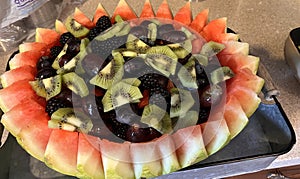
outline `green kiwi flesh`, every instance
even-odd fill
[[[75,113],[72,108],[60,108],[51,115],[51,120],[49,121],[53,121],[53,123],[57,122],[59,123],[72,125],[78,131],[86,133],[90,131],[92,129],[93,125],[91,119],[83,113],[78,111],[78,112]],[[68,125],[65,126],[69,127]],[[71,127],[70,129],[72,129]]]
[[[206,56],[211,57],[217,54],[222,51],[225,47],[225,45],[223,44],[212,41],[210,41],[206,43],[202,46],[200,53],[201,54]]]
[[[61,92],[62,86],[62,79],[61,75],[58,75],[51,77],[43,79],[42,78],[42,83],[45,89],[46,93],[46,100],[48,100],[57,95]]]
[[[177,55],[167,46],[155,46],[150,48],[149,48],[146,53],[146,63],[153,67],[153,68],[157,70],[168,77],[170,74],[174,75],[176,70],[176,67],[178,59]]]
[[[113,83],[113,82],[120,81],[123,75],[124,71],[123,67],[124,63],[124,60],[122,55],[118,52],[114,52],[112,53],[114,58],[96,75],[90,80],[90,83],[94,85],[98,86],[104,89],[108,89]]]
[[[71,33],[77,38],[83,37],[87,35],[88,35],[89,31],[90,30],[79,23],[71,16],[70,16],[68,17],[67,18],[65,22],[66,29]]]
[[[142,114],[141,121],[143,123],[148,125],[149,126],[154,128],[163,134],[172,132],[172,123],[171,119],[169,115],[166,111],[162,109],[158,106],[154,104],[150,104],[146,106],[145,106]]]
[[[56,70],[60,68],[59,63],[59,59],[65,54],[66,54],[68,46],[68,44],[65,44],[63,48],[56,58],[55,57],[54,61],[52,65],[52,68],[56,69]]]
[[[126,48],[129,50],[135,51],[139,53],[144,53],[151,47],[145,43],[141,40],[135,36],[131,34],[129,34],[127,40],[126,44]]]
[[[84,71],[82,67],[80,65],[83,58],[87,55],[87,51],[85,50],[89,42],[89,39],[87,38],[85,38],[81,40],[80,48],[80,52],[68,62],[63,66],[57,70],[57,74],[63,74],[69,72],[74,71],[75,67],[76,69],[76,73],[80,74],[84,73]]]
[[[211,74],[210,75],[212,84],[217,84],[217,83],[225,81],[233,77],[234,76],[234,72],[228,67],[226,66],[222,66],[224,67],[220,67],[211,72]]]
[[[171,118],[184,115],[187,113],[194,104],[195,102],[192,96],[190,91],[182,89],[177,88],[173,88],[170,90],[171,94],[171,101],[170,116]]]
[[[115,109],[115,108],[123,105],[129,103],[139,102],[139,98],[140,100],[143,96],[138,87],[129,84],[121,81],[115,84],[110,88],[107,90],[103,97],[102,101],[104,109],[104,113],[105,112]]]
[[[182,84],[184,86],[188,88],[192,88],[196,89],[198,88],[196,78],[197,78],[196,74],[195,63],[195,58],[192,56],[185,65],[181,67],[178,73],[178,77]]]
[[[47,93],[44,86],[42,82],[42,80],[38,79],[34,81],[30,81],[29,83],[38,96],[42,96],[40,97],[46,98],[47,94]]]
[[[78,95],[81,95],[79,96],[84,97],[88,95],[89,94],[89,90],[84,80],[74,72],[69,72],[71,73],[67,73],[62,76],[63,83],[71,90]]]

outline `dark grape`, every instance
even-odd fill
[[[76,38],[70,40],[66,43],[68,44],[67,53],[72,54],[73,56],[77,54],[80,50],[80,43],[81,43],[80,39]]]
[[[173,30],[175,31],[170,31],[163,34],[162,35],[162,39],[165,41],[172,43],[177,43],[185,41],[187,38],[186,34],[184,32],[180,31],[179,31]]]
[[[150,141],[161,136],[162,134],[155,129],[151,127],[143,128],[136,124],[133,125],[128,128],[126,135],[126,140],[132,142],[137,143],[141,142],[145,142]]]
[[[86,55],[82,61],[82,66],[83,68],[89,76],[93,77],[94,76],[107,64],[103,58],[96,54],[91,53],[87,55]]]
[[[148,33],[148,29],[146,27],[142,26],[134,26],[136,27],[132,27],[129,33],[130,33],[139,38],[143,36],[143,37],[147,37]]]
[[[38,71],[44,68],[51,68],[52,64],[54,60],[48,56],[42,56],[38,61],[36,67]]]
[[[51,77],[56,75],[56,70],[55,70],[52,68],[42,68],[42,69],[38,71],[36,75],[36,79],[43,79]]]
[[[222,97],[223,92],[222,88],[218,85],[214,85],[212,86],[210,85],[205,88],[200,96],[200,106],[207,107],[211,107],[213,103],[214,104],[215,104],[221,100],[221,95]]]
[[[67,53],[63,55],[59,58],[58,63],[59,61],[59,66],[62,67],[72,59],[73,57],[71,54]]]
[[[161,38],[163,34],[168,32],[173,31],[175,30],[173,25],[171,24],[162,24],[164,25],[160,25],[158,28],[158,37]]]
[[[153,22],[149,20],[145,20],[139,25],[146,27],[148,27],[149,24],[153,23]]]

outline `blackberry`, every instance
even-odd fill
[[[91,43],[91,48],[93,53],[100,55],[100,57],[104,58],[105,59],[111,54],[112,50],[122,47],[126,42],[127,40],[127,36],[116,36],[114,37],[113,37],[103,41],[93,40]]]
[[[62,46],[63,46],[71,39],[75,38],[73,34],[69,32],[65,32],[67,33],[64,33],[61,35],[59,40]]]
[[[91,29],[88,35],[88,39],[91,41],[102,32],[96,27],[95,27]]]
[[[161,89],[165,90],[168,84],[168,78],[164,76],[157,73],[148,73],[138,78],[142,81],[141,85],[143,88],[150,89],[150,92],[154,90]]]
[[[46,111],[50,117],[56,110],[58,110],[60,108],[72,107],[69,103],[60,98],[52,98],[48,100],[46,104]]]
[[[102,32],[111,27],[112,25],[110,18],[107,16],[102,16],[97,20],[96,24],[96,28],[101,32]]]
[[[61,46],[55,46],[51,48],[50,49],[50,55],[52,58],[56,58],[59,54],[61,52],[62,48]]]

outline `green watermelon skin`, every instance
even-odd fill
[[[105,179],[104,175],[102,163],[102,159],[100,149],[100,139],[96,137],[85,134],[79,133],[78,149],[77,160],[77,168],[80,173],[78,176],[80,178],[86,178]]]
[[[57,171],[66,175],[75,176],[81,175],[77,169],[77,162],[78,140],[78,132],[73,132],[57,129],[53,129],[49,138],[49,141],[46,148],[44,157],[44,161],[47,166]]]

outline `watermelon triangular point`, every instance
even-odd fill
[[[55,24],[55,28],[56,32],[59,32],[57,33],[62,34],[68,32],[68,31],[63,22],[57,19],[56,18]]]
[[[128,4],[126,1],[127,0],[120,0],[114,11],[114,12],[111,18],[112,23],[116,22],[115,21],[115,17],[118,15],[121,16],[123,20],[127,20],[136,19],[137,17],[137,16],[134,11]]]
[[[47,46],[51,48],[52,47],[56,45],[59,45],[59,42],[60,34],[54,30],[45,28],[36,28],[36,32],[35,39],[36,42],[41,42],[47,44]]]
[[[21,67],[19,67],[15,69],[7,71],[1,75],[0,76],[0,80],[3,88],[7,87],[15,82],[22,80],[26,80],[30,81],[35,79],[35,75],[37,70],[31,66],[27,65]]]
[[[208,17],[209,9],[204,9],[204,10],[199,13],[198,13],[189,26],[190,27],[194,30],[199,33],[200,32],[201,32],[203,28],[207,25],[208,19]]]
[[[174,18],[174,20],[179,22],[187,26],[189,26],[192,21],[193,17],[192,18],[191,5],[189,0],[183,7],[181,7],[175,15]]]
[[[100,3],[98,3],[98,5],[95,11],[93,18],[93,23],[96,24],[98,19],[103,16],[109,16],[109,15],[105,9],[104,8],[102,4]]]
[[[27,52],[22,52],[15,55],[9,62],[9,66],[11,70],[14,69],[24,66],[28,65],[34,67],[36,67],[36,65],[38,61],[42,55],[39,51],[25,51]]]
[[[156,16],[157,18],[168,19],[172,20],[173,19],[173,15],[168,3],[167,0],[163,0],[159,7],[158,8],[156,12]]]
[[[224,39],[219,39],[219,35],[221,34],[225,34],[227,30],[227,19],[228,18],[225,17],[221,18],[215,19],[209,22],[208,23],[203,29],[200,33],[206,40],[207,41],[213,41],[220,42]]]
[[[90,29],[94,27],[95,25],[80,9],[76,7],[73,15],[74,20],[75,20],[80,24]]]
[[[40,52],[40,54],[44,55],[48,55],[50,53],[50,49],[48,48],[47,44],[40,42],[26,42],[19,45],[19,53],[20,53],[28,51],[33,51]]]
[[[155,12],[154,14],[153,8],[151,4],[150,0],[146,0],[145,2],[142,10],[139,17],[142,18],[151,18],[155,17]]]

